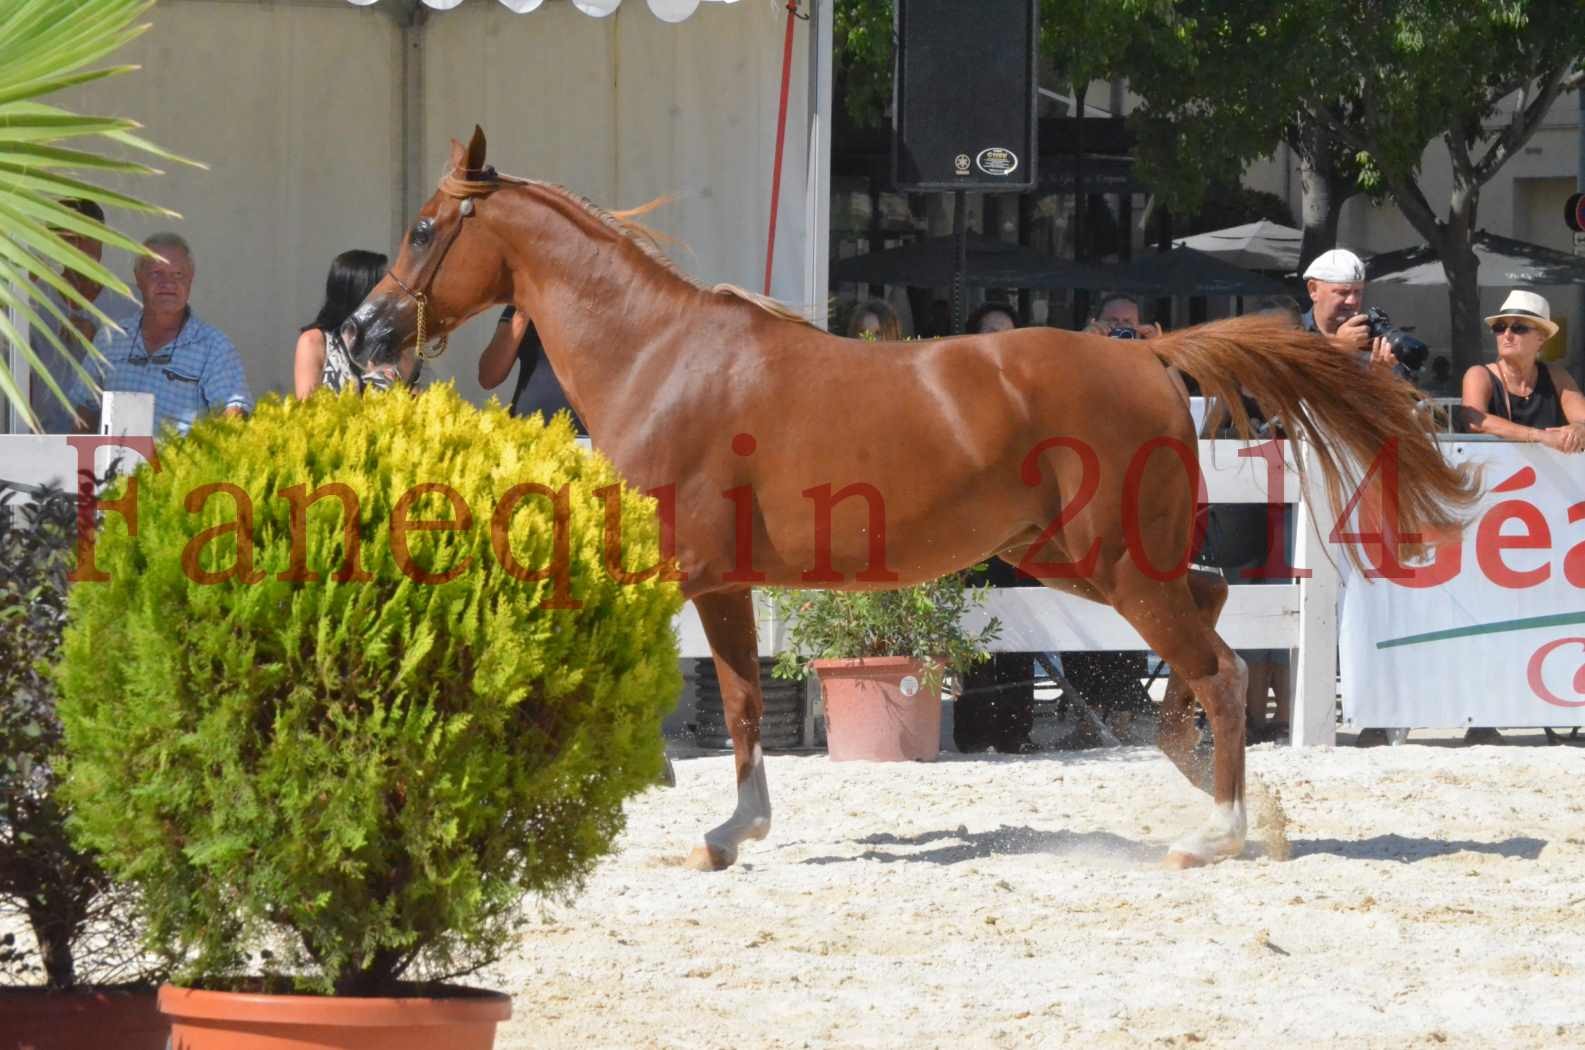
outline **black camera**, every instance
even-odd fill
[[[1130,327],[1122,326],[1114,326],[1107,333],[1107,337],[1117,339],[1137,339],[1142,338],[1136,330]]]
[[[1376,307],[1370,307],[1365,314],[1371,339],[1384,338],[1397,361],[1409,372],[1416,373],[1424,364],[1428,355],[1428,344],[1409,334],[1413,327],[1394,326],[1385,312]]]

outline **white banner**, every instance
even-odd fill
[[[1340,643],[1344,719],[1355,726],[1444,728],[1462,725],[1521,727],[1585,725],[1585,457],[1559,454],[1537,445],[1462,440],[1442,445],[1450,461],[1481,464],[1484,492],[1461,544],[1439,548],[1434,558],[1413,566],[1409,579],[1368,578],[1342,561],[1342,547],[1327,547],[1339,558],[1344,580]]]

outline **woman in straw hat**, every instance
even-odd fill
[[[1558,325],[1551,320],[1549,302],[1538,293],[1519,290],[1511,292],[1497,313],[1484,319],[1496,337],[1497,363],[1469,367],[1462,382],[1462,414],[1466,430],[1511,440],[1539,442],[1564,453],[1585,452],[1585,395],[1564,368],[1538,360],[1542,345],[1558,331]]]

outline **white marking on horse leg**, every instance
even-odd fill
[[[725,822],[705,834],[706,846],[725,867],[735,862],[739,844],[748,839],[761,840],[768,835],[771,823],[771,808],[762,749],[756,742],[753,749],[750,774],[738,783],[738,801],[732,816]]]
[[[1213,813],[1208,823],[1199,830],[1187,834],[1172,846],[1168,859],[1169,864],[1180,867],[1210,864],[1238,855],[1243,850],[1247,833],[1247,819],[1244,800],[1240,798],[1231,803],[1213,803]]]

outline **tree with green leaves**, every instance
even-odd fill
[[[104,207],[176,218],[176,213],[89,182],[83,174],[159,174],[148,165],[106,156],[103,148],[113,146],[182,163],[190,163],[135,134],[140,125],[124,118],[79,115],[41,100],[69,87],[135,71],[131,65],[92,67],[151,27],[137,22],[152,6],[154,0],[11,0],[0,6],[0,340],[0,347],[14,346],[50,392],[66,404],[63,388],[70,377],[47,371],[17,322],[21,320],[92,386],[93,378],[66,346],[70,342],[92,355],[96,351],[47,292],[52,289],[62,300],[105,324],[111,321],[59,273],[63,268],[125,295],[130,291],[114,273],[66,240],[68,233],[138,254],[149,254],[139,243],[61,203],[70,199],[92,200]],[[39,425],[22,390],[0,353],[0,391],[33,428]]]
[[[1335,245],[1342,204],[1360,191],[1358,165],[1332,134],[1305,118],[1301,102],[1314,89],[1310,71],[1296,59],[1321,31],[1310,17],[1316,11],[1279,11],[1263,21],[1240,3],[1187,0],[1148,12],[1123,63],[1129,71],[1131,86],[1145,101],[1132,117],[1138,129],[1137,157],[1141,176],[1165,205],[1180,213],[1197,211],[1209,187],[1239,182],[1249,162],[1269,154],[1279,142],[1286,142],[1298,160],[1304,242],[1300,256],[1306,260]]]
[[[1059,84],[1070,90],[1075,115],[1083,115],[1089,86],[1095,81],[1127,76],[1127,63],[1135,54],[1134,39],[1147,18],[1159,23],[1169,16],[1173,0],[1039,0],[1039,67],[1048,85]],[[836,69],[849,116],[860,125],[878,125],[891,100],[894,59],[894,0],[839,0],[834,10],[834,44],[837,56]],[[1075,197],[1082,197],[1083,124],[1074,143]],[[1083,246],[1092,240],[1083,232],[1085,210],[1080,199],[1075,202],[1075,243]]]
[[[1428,0],[1181,0],[1141,38],[1141,51],[1128,59],[1136,87],[1148,100],[1139,117],[1153,132],[1141,138],[1147,175],[1182,198],[1210,171],[1240,170],[1285,137],[1297,150],[1305,180],[1306,260],[1335,243],[1337,210],[1346,196],[1359,189],[1391,199],[1442,260],[1448,278],[1455,366],[1477,361],[1482,346],[1475,258],[1471,246],[1481,189],[1528,142],[1559,97],[1585,83],[1585,0],[1485,0],[1473,4]],[[1423,164],[1430,146],[1445,148],[1453,174],[1451,191],[1440,209],[1425,191]],[[1153,40],[1173,38],[1175,46],[1150,51]]]
[[[1039,0],[1039,49],[1043,67],[1053,72],[1061,84],[1072,89],[1076,108],[1081,110],[1089,83],[1128,74],[1127,62],[1135,55],[1134,40],[1142,26],[1159,24],[1170,16],[1173,0]],[[859,125],[877,125],[891,101],[894,54],[894,0],[838,0],[833,12],[837,73],[843,80],[848,113]]]

